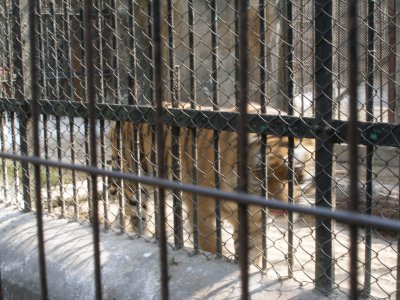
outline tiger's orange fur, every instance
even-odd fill
[[[182,177],[182,182],[191,184],[193,164],[196,164],[198,177],[197,184],[204,187],[215,188],[214,150],[214,131],[210,129],[197,129],[197,161],[193,161],[191,130],[186,128],[181,128],[179,137],[181,157],[180,162]],[[267,139],[266,155],[267,167],[268,197],[288,201],[287,189],[289,175],[288,158],[288,138],[269,135]],[[295,139],[294,154],[295,190],[294,198],[296,202],[312,187],[314,140],[308,139]],[[224,191],[236,191],[238,178],[237,173],[237,132],[221,131],[219,135],[220,177],[221,177],[220,189]],[[205,251],[216,252],[216,228],[215,201],[199,194],[199,238],[200,248]],[[263,182],[263,167],[261,157],[261,138],[257,134],[249,133],[248,138],[249,154],[247,162],[248,167],[249,193],[257,195],[261,194]],[[118,159],[122,159],[122,171],[127,172],[134,172],[133,164],[134,126],[132,122],[122,122],[121,129],[122,158],[119,154],[117,147],[118,141],[114,126],[111,131],[113,162],[115,168]],[[260,258],[262,246],[262,210],[257,206],[249,206],[249,248],[250,258],[254,260]],[[141,152],[140,159],[141,168],[145,173],[152,174],[156,166],[151,161],[151,153],[153,145],[153,133],[151,127],[147,124],[136,125],[140,139],[139,143]],[[126,181],[124,185],[124,195],[130,205],[126,205],[125,212],[135,228],[138,221],[138,203],[136,199],[134,185]],[[237,219],[237,204],[229,201],[223,201],[221,207],[221,217],[224,222],[228,221],[233,225],[236,236],[239,225]],[[171,128],[167,128],[165,136],[165,146],[167,170],[170,178],[172,165],[171,152],[172,137]],[[193,207],[192,194],[183,193],[182,198],[188,210],[189,219],[193,220]],[[116,194],[117,188],[115,182],[111,182],[110,191]],[[249,113],[257,113],[257,108],[249,104]],[[201,107],[205,110],[210,108]],[[146,210],[146,205],[142,208]]]

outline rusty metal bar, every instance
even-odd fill
[[[348,141],[350,173],[350,189],[349,193],[350,197],[350,207],[352,212],[359,212],[358,201],[359,194],[358,191],[358,140],[359,133],[357,129],[358,122],[357,101],[357,86],[358,66],[357,43],[357,1],[350,1],[348,4],[348,39],[349,71],[349,95],[350,99],[349,116]],[[352,224],[350,228],[350,298],[354,300],[358,299],[358,289],[357,266],[358,254],[357,245],[358,229],[356,225]]]
[[[162,112],[162,66],[161,21],[160,0],[154,0],[152,3],[152,19],[153,31],[152,29],[153,67],[154,101],[156,108],[156,114],[155,118],[156,122],[157,161],[158,178],[166,178],[166,173],[164,144],[164,128]],[[168,272],[167,255],[166,221],[165,202],[165,190],[162,186],[158,188],[159,237],[160,256],[161,286],[161,294],[163,299],[169,299],[169,293],[168,280],[169,278]]]
[[[239,80],[238,85],[239,99],[239,115],[238,142],[238,154],[240,158],[238,161],[238,191],[246,193],[248,189],[248,171],[247,167],[248,149],[247,126],[247,108],[248,86],[248,29],[248,0],[241,0],[238,13],[239,23]],[[249,299],[249,282],[248,265],[249,261],[248,254],[248,218],[247,205],[239,204],[238,209],[239,233],[238,231],[239,241],[239,255],[241,274],[242,299]]]
[[[36,11],[35,12],[36,1],[29,1],[28,12],[29,16],[30,40],[30,65],[31,87],[32,97],[31,101],[32,105],[31,108],[33,136],[33,153],[34,157],[40,158],[40,144],[39,121],[39,106],[38,99],[40,90],[38,74],[39,70],[37,57],[37,36],[38,38],[37,30],[38,26]],[[42,299],[48,299],[47,276],[46,270],[45,249],[45,245],[43,227],[43,212],[40,177],[40,164],[34,164],[33,163],[35,179],[34,177],[35,189],[36,210],[37,228],[38,241],[39,259],[39,264],[41,288]]]
[[[96,107],[94,76],[95,72],[94,65],[94,50],[92,38],[92,31],[93,27],[91,14],[92,8],[92,0],[84,0],[84,40],[86,84],[86,95],[88,107],[88,120],[90,135],[89,134],[90,158],[90,166],[96,168],[97,168],[96,135],[96,117],[95,113]],[[96,299],[102,299],[101,265],[100,258],[100,238],[99,227],[98,202],[99,200],[97,186],[97,174],[91,174],[91,184],[92,188],[91,192],[92,202],[92,213],[91,218],[93,229],[93,237],[94,253],[95,277]]]

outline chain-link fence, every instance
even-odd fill
[[[191,253],[237,260],[248,252],[244,244],[248,242],[249,264],[273,278],[292,277],[300,286],[311,284],[324,292],[338,290],[347,294],[353,274],[357,276],[363,294],[372,298],[399,296],[397,232],[381,229],[385,220],[373,216],[392,219],[391,228],[398,227],[399,191],[398,63],[399,11],[396,1],[358,1],[356,15],[351,14],[348,1],[306,0],[232,1],[195,1],[189,0],[161,1],[160,10],[156,10],[158,1],[131,0],[55,1],[2,0],[0,5],[1,155],[2,202],[30,211],[42,203],[45,213],[85,222],[99,223],[102,230],[112,230],[148,240],[158,239]],[[358,156],[349,159],[348,134],[352,127],[349,110],[353,97],[357,91],[358,131]],[[352,227],[334,222],[342,217],[333,210],[356,208],[365,218],[356,214],[346,222],[368,222],[358,231],[357,240],[351,238]],[[250,202],[244,215],[245,198],[227,192],[247,191]],[[357,270],[350,268],[355,246],[359,250]],[[354,19],[358,37],[349,40]],[[174,182],[152,181],[152,177],[166,177]],[[358,168],[357,189],[350,181]],[[241,5],[247,4],[247,14],[239,13]],[[351,196],[358,190],[358,208]],[[25,159],[40,154],[39,161]],[[357,78],[348,75],[357,67]],[[160,119],[166,124],[164,132],[160,128]],[[265,198],[280,200],[276,202],[260,201]],[[357,61],[352,60],[350,53],[356,53]],[[29,5],[34,11],[29,20]],[[245,20],[246,30],[239,26]],[[248,240],[243,241],[243,228]],[[332,215],[321,213],[331,209]]]

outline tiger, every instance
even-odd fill
[[[255,133],[248,133],[248,156],[247,160],[248,172],[248,190],[251,194],[260,195],[265,184],[265,167],[262,162],[267,160],[267,197],[283,201],[288,201],[288,194],[287,189],[290,173],[288,161],[288,138],[268,134],[264,161],[261,154],[262,142],[261,136]],[[140,167],[144,174],[150,175],[154,174],[156,166],[152,161],[152,149],[156,149],[154,133],[152,126],[146,123],[135,125],[128,120],[120,124],[121,130],[120,141],[116,124],[110,129],[110,138],[112,146],[112,165],[114,169],[118,169],[118,163],[123,172],[135,172],[134,150],[136,151]],[[192,158],[192,131],[188,128],[180,128],[179,135],[179,143],[181,176],[180,180],[184,183],[193,183],[192,173],[194,163],[197,169],[197,185],[210,188],[215,188],[216,175],[214,163],[214,151],[215,131],[211,129],[196,129],[196,139],[197,161]],[[314,139],[302,138],[294,138],[293,162],[294,186],[294,202],[298,202],[305,194],[310,193],[313,187],[313,168],[315,145]],[[238,132],[222,131],[219,134],[219,168],[220,180],[219,187],[221,191],[232,192],[237,191],[238,183],[237,169],[238,159]],[[203,195],[198,195],[198,231],[200,249],[207,252],[216,253],[216,222],[215,201]],[[124,196],[128,205],[125,206],[125,214],[133,230],[137,230],[138,224],[147,220],[140,215],[139,210],[147,211],[147,193],[145,188],[139,192],[143,195],[141,203],[137,200],[137,191],[134,184],[130,182],[124,182]],[[262,254],[262,210],[259,206],[248,205],[249,225],[249,258],[259,264]],[[221,218],[224,224],[228,221],[233,228],[234,238],[237,242],[239,228],[237,203],[229,201],[221,201]],[[165,160],[168,177],[172,178],[172,144],[174,139],[171,128],[165,128]],[[190,222],[193,226],[194,212],[193,194],[182,192],[182,201],[186,208]],[[115,180],[110,180],[109,192],[115,195],[119,189]],[[260,113],[257,105],[251,104],[248,108],[248,113]],[[269,109],[268,113],[279,114],[284,113]],[[197,110],[212,110],[208,107],[198,107]],[[239,249],[235,242],[235,252]],[[223,111],[235,111],[230,108]],[[118,145],[122,148],[122,152],[118,150]],[[133,134],[136,127],[137,135]],[[135,141],[135,136],[140,139]]]

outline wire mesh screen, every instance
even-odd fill
[[[239,58],[238,1],[229,0],[193,1],[189,0],[161,1],[161,70],[154,69],[153,19],[152,2],[141,0],[92,1],[90,17],[94,72],[89,75],[85,65],[86,53],[83,0],[35,1],[37,41],[32,46],[29,41],[27,1],[2,0],[0,8],[1,151],[21,155],[32,154],[30,63],[34,60],[38,66],[40,122],[39,129],[41,156],[46,159],[76,165],[90,165],[87,76],[93,77],[95,91],[98,168],[143,176],[157,176],[159,163],[157,156],[154,75],[160,71],[162,78],[165,162],[167,178],[178,182],[230,192],[238,191],[238,165],[243,158],[238,156]],[[347,139],[350,96],[348,22],[348,1],[268,0],[248,3],[248,71],[248,133],[248,194],[295,204],[335,209],[348,209],[350,184]],[[398,7],[391,1],[359,1],[357,18],[359,70],[357,79],[359,124],[359,200],[361,213],[397,219],[399,206],[398,99]],[[350,242],[348,226],[313,216],[249,205],[249,258],[252,266],[274,278],[290,277],[302,285],[314,285],[325,291],[338,290],[348,295],[350,274]],[[46,213],[89,223],[93,215],[91,192],[95,186],[100,196],[99,207],[101,228],[148,240],[156,240],[160,236],[159,211],[159,188],[102,174],[95,185],[86,172],[45,165],[40,167],[40,188]],[[239,238],[238,203],[204,196],[177,188],[166,191],[166,222],[168,243],[175,248],[234,261],[239,255]],[[362,292],[372,298],[398,296],[398,250],[397,233],[377,230],[367,227],[359,230],[358,245],[360,253],[357,271]],[[28,210],[34,209],[33,166],[26,162],[1,158],[2,202]],[[36,58],[29,55],[31,46],[36,47]]]

